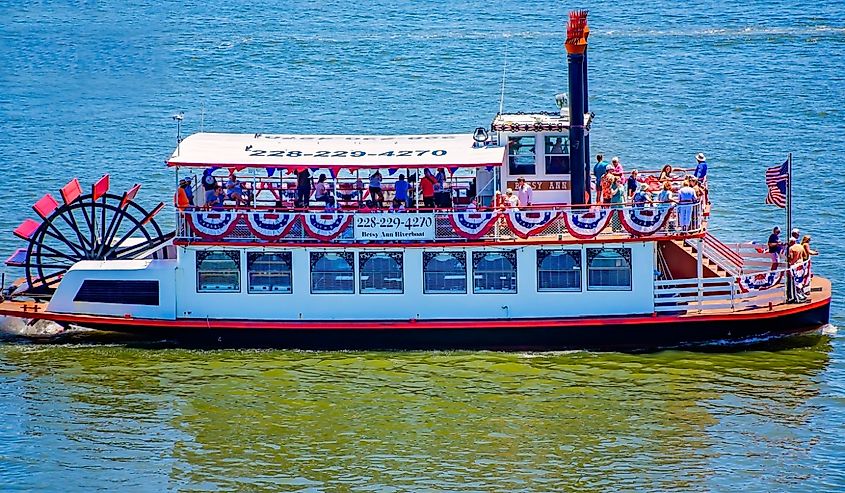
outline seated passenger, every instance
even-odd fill
[[[648,193],[648,185],[644,183],[639,184],[637,191],[634,194],[632,200],[635,208],[642,208],[647,205],[651,203],[651,199]]]
[[[242,184],[236,177],[234,173],[231,173],[227,182],[226,187],[226,198],[235,201],[236,205],[241,205],[243,198],[243,193]]]
[[[208,191],[206,194],[206,207],[209,209],[218,211],[224,208],[225,195],[223,191],[223,187],[221,185],[217,185],[217,187],[213,190]]]
[[[329,186],[326,182],[327,178],[325,174],[321,174],[315,187],[314,192],[315,200],[324,202],[327,207],[334,205],[334,198],[330,192]]]

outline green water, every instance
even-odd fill
[[[0,404],[4,417],[0,430],[0,490],[111,491],[213,490],[286,491],[603,491],[684,490],[805,491],[834,490],[845,483],[841,465],[842,388],[826,388],[844,368],[831,358],[828,338],[810,347],[728,353],[665,352],[646,355],[605,354],[584,352],[529,354],[478,352],[361,353],[273,351],[201,351],[77,345],[68,346],[0,345]]]

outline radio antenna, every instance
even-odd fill
[[[506,34],[505,42],[504,59],[502,76],[501,89],[500,101],[499,110],[499,114],[502,114],[503,112],[505,93],[505,86],[507,70],[508,50],[508,39]]]

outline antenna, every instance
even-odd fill
[[[172,119],[177,122],[177,143],[176,156],[178,156],[180,151],[180,145],[182,140],[181,135],[181,130],[182,122],[184,119],[184,112],[180,111],[172,116]]]
[[[499,114],[503,113],[504,102],[505,92],[505,85],[507,69],[508,51],[508,39],[506,36],[505,40],[506,42],[505,47],[503,68],[501,88],[501,92],[499,110]]]

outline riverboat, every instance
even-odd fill
[[[107,174],[87,189],[76,178],[61,188],[58,200],[48,193],[32,207],[38,219],[26,219],[13,233],[26,243],[5,262],[26,274],[5,288],[0,315],[211,345],[344,349],[428,349],[451,348],[510,350],[604,349],[631,350],[753,340],[815,331],[829,321],[830,282],[810,273],[809,263],[789,267],[752,243],[724,243],[710,231],[710,195],[719,178],[707,177],[701,197],[688,202],[596,203],[591,194],[589,139],[594,116],[587,105],[587,13],[572,12],[567,31],[568,93],[558,96],[558,112],[498,113],[489,126],[465,133],[430,135],[317,135],[198,133],[181,140],[167,162],[184,186],[177,194],[174,229],[166,232],[156,221],[166,202],[148,210],[135,202],[140,186],[114,194]],[[654,172],[641,172],[638,185],[654,192],[663,185]],[[666,180],[676,191],[690,170],[675,166]],[[508,196],[522,178],[532,188],[517,190],[521,203]],[[788,285],[804,302],[787,302]]]

